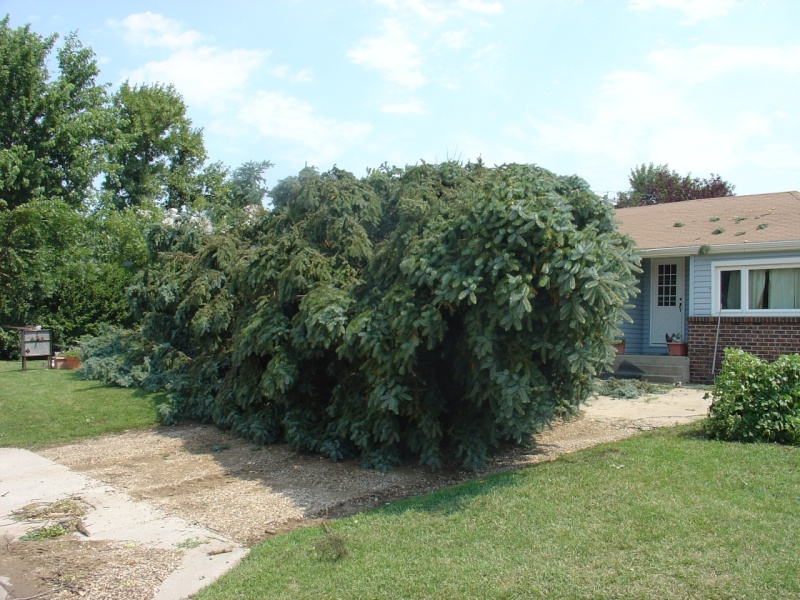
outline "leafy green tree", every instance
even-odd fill
[[[62,346],[75,343],[79,336],[98,333],[102,324],[132,326],[131,313],[126,298],[126,290],[135,272],[143,267],[147,260],[144,232],[145,226],[163,218],[159,211],[105,210],[80,213],[61,201],[30,201],[12,210],[0,210],[0,323],[13,325],[38,324],[54,330],[56,344]],[[16,353],[17,341],[7,335],[0,347],[0,356],[7,358]]]
[[[337,168],[322,174],[311,168],[281,182],[272,190],[273,210],[243,228],[206,234],[188,214],[149,233],[150,265],[138,276],[130,292],[134,311],[143,324],[144,340],[133,345],[140,356],[147,346],[149,376],[105,376],[112,380],[166,380],[171,403],[164,416],[169,421],[183,416],[213,423],[264,444],[284,440],[294,449],[321,453],[335,460],[357,453],[368,466],[385,470],[409,455],[434,468],[453,454],[470,467],[480,466],[491,449],[506,441],[523,442],[555,416],[571,413],[591,393],[593,377],[609,363],[624,303],[634,290],[636,263],[632,241],[616,232],[610,207],[590,191],[583,179],[560,177],[533,165],[509,165],[492,169],[479,164],[446,163],[397,169],[380,168],[361,180]],[[118,363],[135,372],[130,356]],[[105,348],[121,345],[111,338]]]
[[[105,135],[112,126],[106,107],[107,95],[105,87],[96,83],[98,71],[93,52],[82,46],[73,33],[56,52],[57,75],[51,78],[47,65],[57,38],[56,34],[45,38],[32,32],[29,25],[12,29],[7,16],[0,21],[0,206],[12,209],[34,200],[61,200],[73,207],[81,206],[91,191],[93,181],[102,168],[102,146]]]
[[[621,208],[675,202],[696,199],[730,196],[734,195],[735,186],[721,179],[719,175],[712,174],[708,179],[692,178],[691,174],[683,176],[669,169],[668,165],[661,165],[655,166],[651,163],[647,165],[640,165],[631,170],[629,178],[630,191],[618,193],[616,201],[617,208]]]
[[[83,48],[75,34],[68,36],[56,53],[57,72],[51,77],[48,69],[58,36],[43,38],[30,31],[30,26],[12,29],[8,17],[0,21],[0,324],[38,324],[54,329],[57,345],[71,344],[82,335],[97,333],[102,325],[133,326],[126,290],[135,274],[147,264],[146,228],[165,219],[164,208],[185,208],[202,231],[213,219],[218,231],[232,229],[259,214],[250,203],[261,201],[266,190],[262,173],[270,163],[247,163],[230,175],[220,162],[207,165],[201,130],[193,128],[182,99],[172,86],[121,86],[110,105],[106,87],[96,84],[98,70],[91,49]],[[7,358],[16,352],[16,338],[7,332],[0,335],[0,356]],[[99,203],[92,184],[103,168],[106,175]]]
[[[193,128],[191,121],[186,115],[186,104],[173,86],[160,84],[132,86],[126,81],[113,96],[113,110],[119,124],[119,133],[109,148],[109,166],[103,187],[110,199],[109,203],[117,208],[136,207],[153,203],[169,208],[193,207],[201,205],[209,187],[221,180],[218,170],[212,169],[210,182],[203,170],[206,155],[201,129]]]
[[[268,193],[264,172],[273,165],[267,161],[248,161],[231,172],[220,163],[216,163],[205,169],[204,175],[210,183],[207,187],[209,192],[204,203],[203,212],[219,232],[240,228],[244,223],[260,218],[265,212],[264,202]],[[210,174],[214,175],[213,180]]]
[[[231,204],[236,207],[243,208],[249,206],[262,204],[267,195],[268,191],[264,174],[272,165],[269,161],[248,161],[235,169],[230,179]]]
[[[82,223],[78,215],[64,201],[30,201],[12,210],[0,210],[0,308],[0,323],[14,325],[38,324],[46,304],[57,288],[56,270],[63,264],[63,256],[52,249],[68,247]],[[4,357],[13,352],[18,343],[12,337],[5,337],[5,347],[0,349]]]

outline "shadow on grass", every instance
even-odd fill
[[[524,476],[519,472],[504,472],[481,476],[476,474],[474,479],[470,479],[446,488],[437,490],[425,495],[410,497],[377,509],[376,514],[401,514],[411,511],[447,516],[459,513],[470,508],[477,498],[493,493],[499,490],[518,487]]]
[[[700,441],[713,441],[708,437],[707,437],[703,429],[704,418],[703,420],[696,421],[690,424],[678,427],[672,430],[674,435],[681,439]]]
[[[157,392],[159,393],[150,392],[140,389],[136,389],[131,396],[136,399],[150,399],[154,409],[158,412],[161,405],[164,405],[168,403],[167,392]]]
[[[72,370],[67,373],[67,377],[74,382],[81,384],[80,388],[75,388],[74,393],[79,394],[93,393],[105,389],[123,389],[128,390],[132,398],[138,400],[149,399],[152,403],[153,407],[157,412],[161,405],[167,403],[167,392],[153,392],[140,388],[125,388],[100,381],[87,379],[81,376],[79,370]]]

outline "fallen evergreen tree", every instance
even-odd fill
[[[361,180],[337,168],[321,174],[311,168],[281,182],[271,193],[274,208],[261,218],[224,232],[207,233],[190,221],[157,226],[148,235],[150,262],[130,290],[131,307],[142,323],[141,346],[148,348],[144,381],[166,382],[171,404],[163,411],[166,422],[187,418],[211,422],[261,443],[287,441],[295,450],[319,452],[335,460],[359,454],[365,465],[384,470],[410,456],[435,469],[448,454],[458,456],[466,467],[480,467],[490,450],[505,441],[521,443],[555,417],[572,413],[591,393],[594,377],[613,360],[612,342],[628,296],[634,291],[636,260],[632,241],[615,231],[612,209],[578,177],[560,177],[533,165],[445,164],[374,170]]]

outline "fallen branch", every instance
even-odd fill
[[[33,600],[55,592],[59,591],[64,588],[62,587],[52,589],[35,595],[22,598],[15,598],[12,600]]]

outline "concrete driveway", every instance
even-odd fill
[[[94,508],[82,519],[93,541],[106,540],[133,542],[156,548],[175,549],[193,539],[208,540],[201,546],[183,548],[181,564],[161,585],[153,600],[177,600],[188,596],[205,586],[238,563],[248,550],[244,547],[216,533],[166,514],[144,502],[136,501],[108,485],[76,472],[27,450],[0,448],[0,538],[15,539],[38,525],[12,519],[12,513],[34,502],[54,502],[70,496],[78,496]],[[0,600],[8,598],[8,590],[0,585]]]

